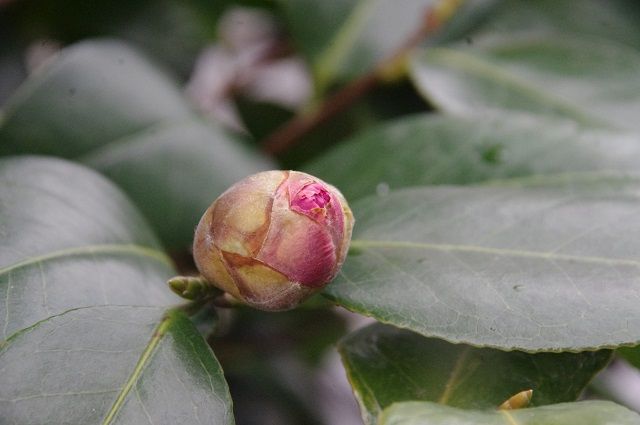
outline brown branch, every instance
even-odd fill
[[[396,49],[394,53],[377,64],[373,69],[350,83],[329,97],[316,110],[294,117],[262,141],[263,150],[268,153],[278,155],[297,143],[301,137],[346,109],[374,87],[394,70],[403,65],[409,53],[426,38],[440,28],[442,22],[446,20],[459,5],[460,0],[444,0],[440,4],[428,9],[418,28]]]

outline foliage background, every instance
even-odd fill
[[[68,1],[16,0],[0,2],[0,316],[0,418],[2,423],[200,423],[276,424],[383,423],[502,423],[507,419],[493,408],[520,391],[533,388],[532,409],[514,412],[509,419],[523,423],[639,423],[638,352],[640,313],[638,307],[639,198],[637,169],[640,158],[640,8],[634,0],[571,0],[365,1],[252,0],[210,2],[202,0]],[[249,174],[274,167],[307,170],[339,187],[351,202],[357,221],[353,246],[341,276],[318,297],[291,313],[269,314],[245,309],[168,309],[179,302],[164,286],[168,276],[195,272],[189,251],[193,228],[207,205],[232,183]],[[300,133],[285,125],[293,119],[305,128]],[[594,398],[612,400],[581,404],[570,402]]]

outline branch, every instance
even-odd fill
[[[450,18],[464,0],[442,0],[437,5],[427,10],[419,26],[395,51],[392,55],[384,59],[368,72],[350,83],[329,97],[316,110],[294,117],[261,142],[263,150],[269,154],[278,155],[297,143],[301,137],[346,109],[365,94],[372,89],[381,81],[387,79],[405,64],[408,54],[425,39],[439,29],[443,23]]]

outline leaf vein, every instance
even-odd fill
[[[540,259],[550,261],[562,261],[577,262],[606,265],[615,266],[623,266],[640,267],[640,261],[631,259],[621,259],[605,257],[587,256],[560,254],[552,252],[534,251],[479,246],[475,245],[455,244],[412,242],[410,241],[373,240],[355,239],[350,246],[357,248],[364,249],[371,248],[424,249],[445,252],[463,252],[515,257]]]
[[[133,244],[100,244],[98,245],[90,245],[71,248],[54,251],[40,256],[28,258],[24,260],[5,267],[0,269],[0,276],[14,270],[36,264],[61,258],[89,255],[93,256],[101,254],[129,254],[148,257],[171,266],[171,260],[162,252],[155,249]]]

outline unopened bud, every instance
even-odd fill
[[[347,254],[354,220],[346,200],[336,188],[308,174],[294,171],[267,171],[250,176],[235,184],[218,198],[205,212],[196,230],[193,249],[195,262],[202,276],[214,285],[255,308],[266,310],[284,310],[292,308],[322,288],[336,276]]]

